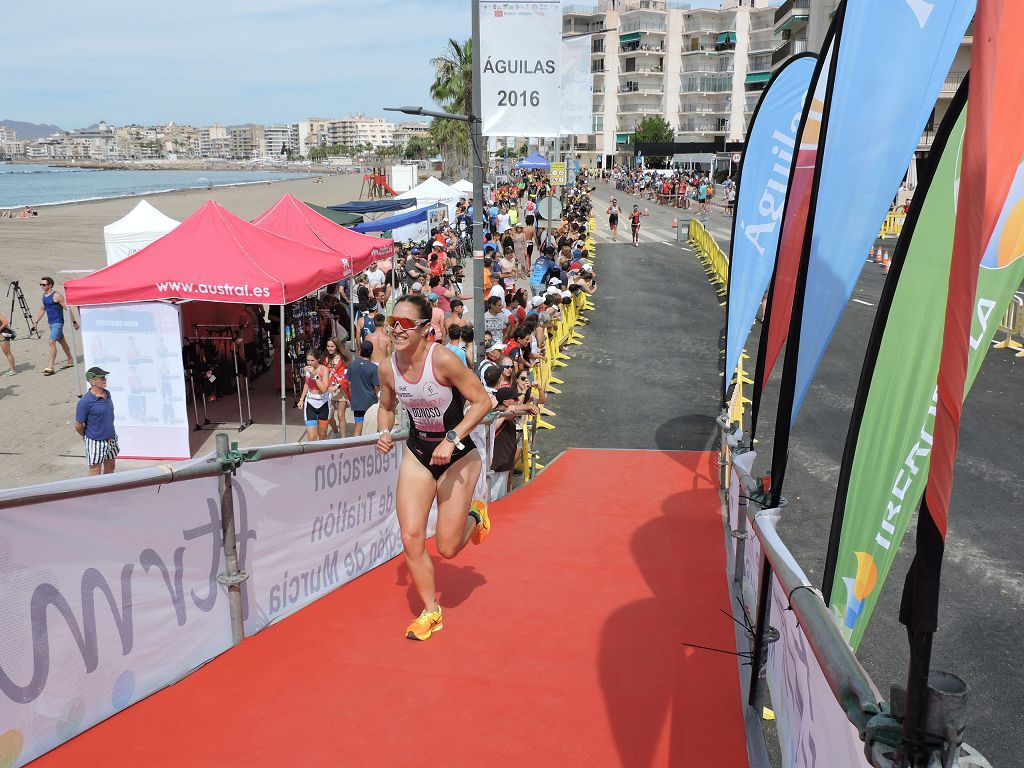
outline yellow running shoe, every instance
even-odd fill
[[[425,641],[431,637],[432,633],[442,630],[443,628],[441,607],[439,605],[436,611],[431,611],[424,609],[416,620],[410,624],[406,632],[406,638],[414,640]]]
[[[476,545],[480,544],[489,534],[491,527],[486,503],[480,500],[474,500],[471,506],[472,511],[478,515],[480,520],[475,527],[470,540]]]

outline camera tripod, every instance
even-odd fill
[[[38,330],[34,328],[30,311],[23,292],[18,281],[12,281],[9,285],[7,296],[11,298],[10,322],[13,325],[14,312],[15,302],[17,302],[29,329],[28,337],[31,338],[34,333],[37,339],[42,337]]]

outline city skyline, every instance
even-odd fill
[[[66,4],[57,23],[38,8],[20,3],[8,9],[6,29],[20,31],[5,47],[5,119],[57,125],[68,131],[105,121],[117,125],[164,125],[170,122],[195,126],[286,123],[311,117],[357,115],[397,118],[381,108],[398,104],[428,104],[433,73],[428,60],[443,53],[449,37],[462,41],[470,36],[470,6],[466,0],[435,0],[430,4],[408,0],[379,4],[318,0],[228,0],[222,3],[179,0],[170,16],[164,6],[109,0],[100,15],[88,4]],[[718,0],[695,0],[692,7],[718,7]],[[396,27],[396,20],[411,22]]]

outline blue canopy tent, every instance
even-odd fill
[[[518,169],[537,169],[550,171],[550,162],[540,154],[535,151],[522,160],[516,163],[515,167]]]
[[[388,198],[376,200],[355,201],[327,207],[331,210],[342,212],[364,214],[396,211],[415,206],[416,202],[414,198],[401,199],[397,198]]]
[[[409,225],[427,221],[430,211],[435,210],[438,205],[431,205],[425,207],[405,212],[389,217],[361,223],[350,228],[354,231],[363,233],[372,232],[382,232],[395,229]]]

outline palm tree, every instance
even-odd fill
[[[446,110],[454,113],[467,115],[472,113],[472,40],[470,39],[461,44],[450,38],[446,49],[442,55],[431,59],[430,64],[435,68],[435,80],[430,89],[430,94],[434,101]]]
[[[430,88],[430,95],[436,103],[448,112],[464,115],[472,114],[473,107],[472,96],[472,39],[460,43],[450,38],[443,54],[430,60],[435,72],[435,79]],[[431,138],[452,168],[468,167],[469,145],[468,123],[435,119],[431,126]]]

